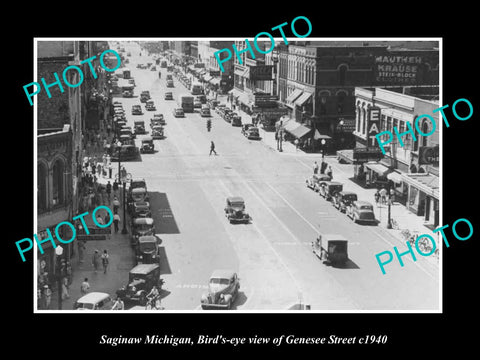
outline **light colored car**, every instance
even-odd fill
[[[346,207],[346,212],[347,216],[351,218],[355,223],[360,222],[364,222],[375,223],[377,222],[375,218],[373,207],[371,203],[364,201],[353,201],[350,205]]]
[[[208,288],[208,293],[203,294],[201,298],[201,305],[202,309],[231,309],[231,307],[237,297],[240,286],[239,279],[236,273],[232,270],[215,270],[210,277]]]
[[[183,108],[175,108],[173,111],[174,118],[175,117],[182,117],[186,116],[184,114]]]
[[[78,299],[74,304],[74,310],[109,310],[113,307],[113,303],[109,294],[101,292],[90,292]]]
[[[209,106],[207,105],[202,105],[200,112],[200,115],[203,117],[209,117],[211,116],[211,112]]]

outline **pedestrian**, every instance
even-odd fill
[[[390,191],[390,201],[391,201],[390,203],[392,206],[395,200],[395,192],[393,188],[391,188]]]
[[[112,203],[113,205],[113,213],[116,214],[118,213],[118,208],[119,210],[120,203],[117,198],[116,196],[115,196]]]
[[[313,168],[313,172],[314,174],[318,174],[319,168],[319,166],[317,162],[315,160]]]
[[[110,181],[108,181],[106,187],[106,192],[107,194],[109,204],[110,202],[110,197],[112,188],[112,184],[111,186]]]
[[[215,145],[213,141],[211,141],[210,152],[209,157],[212,153],[213,152],[214,152],[216,156],[217,154],[215,150]]]
[[[329,179],[333,180],[333,171],[330,165],[329,165],[327,171],[327,175],[331,178]]]
[[[69,287],[70,286],[73,280],[73,270],[70,262],[68,261],[67,260],[65,267],[66,271],[66,275],[68,283]]]
[[[102,215],[98,214],[96,220],[97,218],[97,224],[102,225],[104,225],[104,221],[101,216]]]
[[[101,257],[103,269],[104,269],[104,274],[106,274],[108,265],[109,263],[109,256],[106,249],[104,251]]]
[[[111,163],[108,163],[108,167],[109,177],[111,180],[112,176],[112,172],[113,168]]]
[[[377,190],[374,195],[375,201],[375,202],[377,205],[377,207],[379,202],[380,196],[380,194],[378,188],[377,189]]]
[[[42,310],[43,308],[43,304],[44,306],[42,299],[42,291],[39,287],[39,289],[37,289],[37,306],[39,310]]]
[[[96,170],[97,168],[97,172],[99,178],[100,177],[102,168],[102,166],[100,162],[97,164]]]
[[[62,296],[61,294],[62,300],[64,300],[70,298],[70,296],[68,292],[68,286],[69,288],[68,279],[69,278],[65,277],[62,280]]]
[[[49,286],[50,285],[44,285],[44,292],[45,306],[44,308],[48,310],[50,307],[51,302],[52,292]]]
[[[387,191],[385,188],[386,187],[382,187],[381,191],[380,189],[381,203],[384,204],[386,203],[386,199]]]
[[[325,173],[325,169],[326,169],[328,165],[327,164],[323,159],[321,165],[320,169],[320,173],[323,174]]]
[[[77,240],[78,251],[79,255],[79,262],[82,263],[84,262],[84,252],[86,249],[86,245],[85,247],[86,242],[83,240]]]
[[[80,290],[82,295],[86,295],[88,292],[90,288],[90,286],[88,282],[88,278],[84,278],[84,281],[82,282]]]
[[[107,225],[105,224],[110,224],[110,216],[109,212],[106,212],[104,219],[104,224]]]
[[[114,194],[114,196],[118,198],[119,194],[119,185],[117,179],[115,179],[115,180],[112,187]]]
[[[296,138],[294,142],[296,149],[297,151],[299,147],[299,140],[297,139]]]
[[[115,233],[118,233],[119,226],[119,222],[121,221],[120,217],[118,213],[116,213],[113,218],[114,225],[114,229]]]
[[[92,258],[92,264],[94,268],[94,272],[96,273],[100,265],[100,255],[98,251],[99,250],[95,250],[94,254]]]

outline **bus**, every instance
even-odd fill
[[[203,94],[203,89],[202,85],[198,82],[194,82],[192,85],[191,90],[191,94],[194,95],[199,95]]]

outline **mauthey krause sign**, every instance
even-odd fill
[[[416,84],[420,74],[423,70],[422,63],[422,57],[418,56],[377,56],[375,59],[375,77],[377,82],[390,84],[394,83],[403,84]]]

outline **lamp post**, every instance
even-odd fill
[[[62,308],[62,266],[61,261],[62,263],[63,248],[59,245],[55,248],[56,260],[57,264],[56,265],[56,271],[58,294],[58,309],[61,310]]]
[[[123,207],[123,227],[121,233],[123,234],[127,234],[126,223],[126,207],[125,200],[126,182],[124,179],[123,184],[123,201],[122,199]]]
[[[321,140],[322,150],[322,161],[324,158],[325,152],[325,148],[326,140],[324,139]]]
[[[118,175],[119,181],[118,179],[119,184],[122,183],[122,190],[123,194],[122,198],[123,214],[123,225],[121,233],[123,234],[127,234],[126,223],[126,212],[125,197],[126,183],[124,178],[122,182],[121,171],[121,147],[122,143],[119,141],[117,142],[118,152],[118,165],[119,163],[118,170]]]
[[[388,212],[387,225],[387,229],[392,229],[391,216],[391,203],[390,190],[391,186],[390,185],[390,181],[388,184],[388,192],[387,196],[388,200]]]

